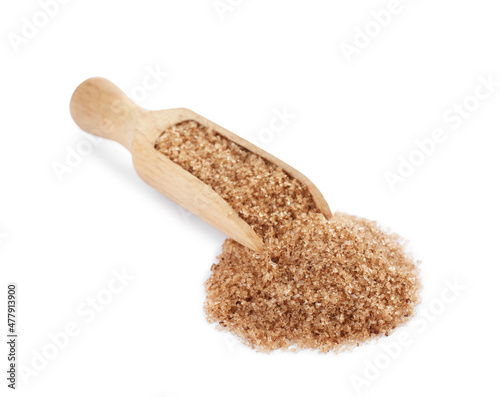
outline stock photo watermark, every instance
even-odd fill
[[[66,145],[64,153],[61,160],[57,161],[52,161],[51,167],[58,181],[62,183],[66,175],[71,174],[91,155],[93,151],[103,140],[99,135],[104,135],[98,132],[95,135],[91,134],[85,134],[85,137],[78,141],[74,146]],[[158,65],[145,67],[145,74],[139,83],[126,92],[127,96],[136,103],[140,103],[146,100],[149,94],[160,87],[171,73],[163,69],[161,65],[157,64]]]
[[[441,291],[438,297],[434,298],[424,307],[419,308],[417,317],[409,323],[407,327],[396,334],[390,339],[379,344],[381,350],[371,359],[363,359],[363,368],[349,376],[349,380],[353,388],[357,395],[362,395],[364,391],[381,377],[383,373],[400,358],[405,349],[413,345],[418,338],[418,336],[422,334],[444,314],[449,306],[453,304],[468,288],[455,278],[453,281],[447,280],[444,281],[444,287]]]
[[[412,0],[401,1],[399,0],[390,0],[387,4],[385,8],[378,10],[372,10],[370,13],[370,18],[362,27],[358,26],[355,27],[353,35],[350,41],[342,41],[340,44],[340,48],[348,64],[352,62],[354,56],[359,56],[363,50],[370,46],[373,41],[386,29],[391,25],[396,16],[402,13],[405,8],[405,4],[414,1]]]
[[[73,147],[66,145],[65,149],[64,161],[53,161],[51,165],[54,173],[57,177],[58,181],[62,183],[65,175],[73,173],[75,169],[83,163],[84,159],[90,156],[96,146],[97,146],[102,142],[103,138],[89,134],[88,134]]]
[[[21,18],[20,26],[17,32],[9,32],[7,36],[11,46],[15,53],[19,53],[22,46],[28,45],[30,41],[37,37],[43,29],[49,25],[50,21],[57,17],[61,10],[61,6],[67,5],[72,0],[40,0],[38,3],[38,10],[34,11],[29,17],[26,16]]]
[[[159,88],[170,74],[170,72],[163,69],[162,65],[156,64],[154,67],[148,66],[145,67],[145,74],[140,83],[134,86],[131,90],[127,92],[127,96],[135,102],[138,103],[145,101],[150,93]]]
[[[221,21],[224,21],[227,17],[227,16],[232,14],[245,0],[214,0],[212,3],[212,7]]]
[[[275,140],[276,136],[284,132],[291,122],[297,118],[296,114],[289,111],[286,106],[281,106],[280,108],[276,107],[272,109],[273,117],[270,118],[268,123],[266,127],[262,128],[254,135],[249,136],[249,140],[258,146],[266,146],[271,144]]]
[[[17,321],[17,294],[18,292],[16,283],[9,283],[7,287],[7,344],[8,348],[7,359],[7,387],[11,389],[16,389],[17,381],[17,354],[18,348]]]
[[[0,232],[0,245],[2,245],[8,238],[8,233],[2,232]]]
[[[129,285],[135,276],[130,275],[124,267],[119,270],[113,269],[111,272],[112,276],[107,283],[105,287],[101,289],[95,294],[89,296],[75,307],[75,318],[69,321],[57,331],[49,332],[47,336],[47,341],[41,348],[31,350],[31,359],[19,365],[19,377],[24,385],[28,385],[45,370],[49,367],[51,363],[58,357],[60,353],[68,348],[73,340],[81,334],[84,328],[88,326],[113,302],[117,295],[121,294]]]
[[[392,193],[396,190],[397,186],[403,183],[414,174],[417,169],[421,166],[435,153],[439,146],[449,138],[451,131],[456,131],[482,106],[480,105],[492,97],[500,86],[500,81],[495,81],[491,74],[487,76],[478,76],[478,83],[471,94],[452,104],[442,114],[442,119],[443,125],[433,129],[427,137],[422,139],[416,139],[414,142],[414,149],[405,156],[397,156],[398,164],[394,170],[384,172],[384,177]]]
[[[240,339],[227,331],[223,331],[221,334],[225,344],[230,354],[234,354],[236,350],[235,347],[239,346],[239,347],[243,346],[243,345]]]
[[[282,106],[278,107],[274,107],[271,111],[273,115],[269,120],[266,126],[262,128],[256,133],[248,136],[248,140],[260,147],[264,147],[270,145],[275,139],[277,135],[282,134],[297,116],[295,113],[289,111],[288,106]],[[178,208],[185,223],[189,225],[191,223],[192,213],[180,206]]]

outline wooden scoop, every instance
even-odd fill
[[[238,216],[237,212],[209,186],[175,163],[155,148],[157,139],[168,127],[187,120],[193,120],[204,126],[211,128],[224,137],[280,167],[291,176],[302,182],[309,190],[318,208],[329,219],[332,215],[328,205],[321,193],[311,181],[293,168],[256,146],[205,118],[187,109],[182,108],[156,111],[146,110],[134,104],[121,90],[108,80],[96,77],[83,82],[76,90],[72,97],[70,107],[72,117],[78,126],[85,131],[120,143],[131,152],[135,169],[144,181],[160,192],[241,244],[255,251],[263,250],[263,241],[246,222]]]

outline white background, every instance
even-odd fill
[[[361,393],[367,396],[498,394],[498,259],[500,86],[485,100],[470,99],[482,79],[500,80],[500,6],[495,0],[402,0],[386,26],[378,29],[372,11],[388,10],[387,1],[221,1],[234,6],[217,12],[212,0],[68,1],[45,21],[37,0],[5,2],[0,5],[1,39],[0,196],[0,313],[6,313],[7,282],[18,283],[19,363],[33,372],[33,359],[48,352],[50,356],[39,371],[18,375],[18,395],[35,396],[307,396],[357,396],[353,379],[365,378]],[[129,152],[114,142],[93,141],[74,124],[69,113],[69,98],[79,82],[96,75],[109,78],[149,109],[187,107],[259,145],[300,170],[316,183],[333,209],[377,220],[408,239],[414,256],[422,262],[423,300],[419,316],[392,336],[340,355],[311,352],[261,354],[249,349],[204,321],[204,283],[225,237],[145,185],[134,172]],[[442,128],[447,136],[392,192],[385,177],[417,148],[415,140],[428,139],[436,128]],[[106,290],[115,270],[134,277],[101,311],[83,317],[77,313],[91,296],[110,297]],[[275,110],[285,108],[296,117],[281,132],[266,132]],[[473,109],[463,121],[446,122],[442,114],[465,101]],[[54,352],[50,336],[60,334],[70,323],[80,332]],[[152,90],[141,89],[142,81],[156,68],[169,73]],[[43,25],[33,37],[13,46],[27,20]],[[360,42],[359,31],[367,28],[372,36],[348,59],[341,48]],[[1,349],[1,396],[6,395],[7,352]],[[67,155],[78,148],[92,151],[67,165]],[[400,334],[412,337],[408,346],[396,346]],[[466,288],[450,294],[449,283],[458,283]],[[69,167],[63,175],[55,173],[63,164]],[[393,346],[393,359],[383,352]]]

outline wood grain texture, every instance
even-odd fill
[[[280,167],[291,176],[299,180],[308,188],[318,208],[329,220],[333,216],[326,201],[314,184],[302,174],[287,164],[242,138],[188,109],[181,108],[156,111],[148,111],[134,104],[121,90],[108,80],[97,77],[83,82],[75,91],[71,100],[70,108],[71,114],[76,124],[85,131],[120,143],[131,152],[135,169],[139,175],[146,183],[241,244],[255,251],[263,250],[263,241],[244,220],[240,218],[233,208],[210,187],[155,149],[156,140],[165,129],[182,121],[193,120],[202,125],[213,128],[219,134]]]

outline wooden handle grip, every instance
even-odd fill
[[[131,151],[134,138],[135,128],[138,117],[144,110],[136,105],[127,97],[125,93],[107,79],[95,77],[84,81],[75,91],[72,97],[70,105],[70,109],[72,117],[76,124],[83,130],[92,134],[116,141]]]

